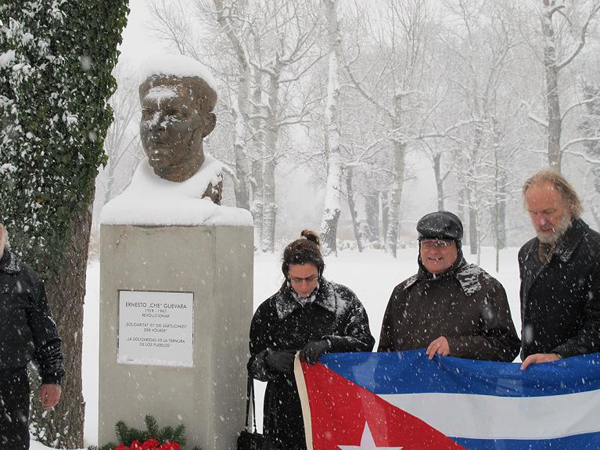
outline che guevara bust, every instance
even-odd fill
[[[139,95],[142,111],[140,126],[140,136],[142,145],[150,166],[158,177],[173,182],[182,183],[196,175],[202,168],[205,161],[202,140],[212,132],[216,124],[216,117],[213,112],[217,99],[217,93],[203,73],[194,73],[193,68],[196,61],[185,57],[179,56],[174,67],[164,67],[157,73],[149,74],[139,87]],[[215,204],[220,204],[222,195],[222,179],[215,183],[209,182],[202,196],[210,198]],[[184,59],[190,60],[186,70],[179,70]]]

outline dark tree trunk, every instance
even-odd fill
[[[506,201],[507,197],[506,188],[506,174],[503,169],[500,179],[499,192],[498,215],[498,232],[497,236],[498,248],[502,249],[506,248],[507,244],[506,223]]]
[[[45,282],[47,294],[53,318],[57,325],[62,342],[62,350],[64,357],[65,376],[62,383],[62,396],[59,404],[50,413],[42,413],[39,397],[39,385],[32,385],[32,393],[31,422],[37,424],[37,428],[33,433],[36,438],[46,445],[57,445],[61,448],[83,448],[83,436],[85,404],[82,392],[82,378],[81,369],[82,347],[83,311],[86,283],[86,276],[88,257],[88,247],[90,235],[92,212],[91,206],[73,217],[71,224],[71,237],[67,245],[64,269]]]
[[[389,202],[388,204],[389,193],[386,191],[382,191],[381,194],[382,216],[382,233],[384,240],[383,244],[385,248],[387,244],[388,233],[389,219]]]
[[[473,255],[477,254],[478,247],[477,216],[477,212],[474,207],[470,206],[469,209],[469,236],[470,250],[470,254]]]
[[[549,166],[560,172],[561,168],[561,150],[560,146],[561,136],[561,119],[558,83],[559,70],[557,66],[557,59],[554,38],[554,31],[552,27],[552,19],[549,11],[550,9],[548,2],[544,0],[544,5],[547,9],[542,16],[542,30],[545,42],[544,51],[544,66],[546,82],[546,94],[548,129],[548,139],[547,144],[548,160]]]
[[[353,172],[352,168],[349,167],[347,170],[346,179],[346,184],[348,204],[353,226],[356,241],[359,252],[363,252],[363,248],[362,235],[358,221],[355,202],[354,197],[354,193],[352,184]]]
[[[376,245],[380,243],[379,240],[379,192],[375,191],[370,191],[365,196],[366,227],[366,240],[372,245]]]
[[[259,155],[261,154],[257,152],[257,158],[252,163],[252,195],[253,197],[251,209],[254,225],[254,245],[255,249],[260,249],[262,244],[263,234],[264,203],[263,196],[263,174],[262,159]]]
[[[463,223],[464,225],[465,221],[465,189],[461,188],[458,193],[458,199],[457,214],[460,219]]]

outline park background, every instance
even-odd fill
[[[225,164],[225,204],[251,210],[255,223],[254,307],[275,291],[283,280],[279,267],[281,250],[306,227],[323,233],[328,278],[354,289],[368,310],[373,334],[377,337],[383,312],[392,287],[416,271],[416,221],[427,212],[444,208],[460,215],[465,225],[464,253],[469,262],[479,263],[505,285],[516,326],[520,329],[516,251],[533,233],[519,193],[524,180],[536,171],[552,165],[574,183],[585,204],[584,219],[596,230],[600,223],[600,59],[599,6],[596,1],[538,0],[500,2],[481,0],[337,1],[214,0],[131,0],[118,64],[113,72],[119,87],[110,101],[115,115],[103,147],[109,158],[96,179],[85,304],[82,381],[86,404],[85,445],[95,444],[97,423],[98,261],[99,217],[102,206],[126,187],[137,163],[143,156],[138,135],[139,114],[137,66],[159,52],[182,53],[202,61],[219,81],[218,126],[206,141],[205,150]]]

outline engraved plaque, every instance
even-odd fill
[[[119,291],[119,323],[117,363],[132,364],[189,367],[193,367],[193,294],[180,292],[123,291]]]

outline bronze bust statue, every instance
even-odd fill
[[[194,176],[200,169],[205,160],[203,148],[203,139],[211,133],[216,124],[216,117],[213,112],[217,99],[217,92],[200,76],[169,75],[160,73],[151,75],[139,86],[139,94],[142,110],[140,126],[140,135],[143,149],[154,172],[159,177],[172,182],[183,182]],[[215,204],[220,204],[222,195],[222,179],[215,185],[210,182],[202,197],[209,197]]]

